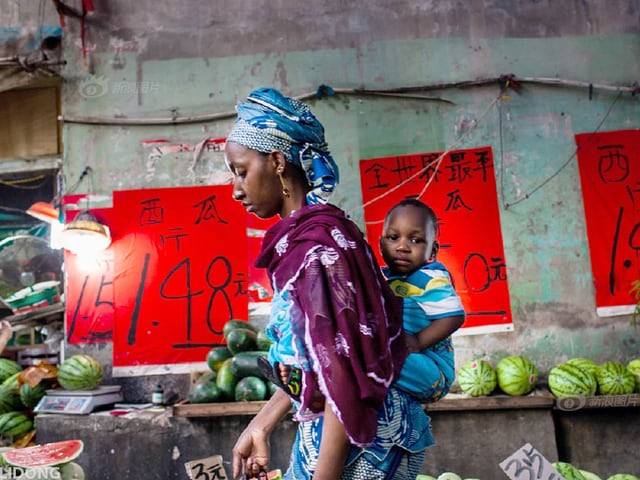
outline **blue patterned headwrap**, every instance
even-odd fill
[[[303,170],[312,189],[307,195],[307,204],[327,203],[330,196],[339,180],[339,171],[329,151],[324,135],[324,127],[312,113],[309,106],[295,99],[286,97],[273,88],[263,88],[252,91],[245,101],[236,106],[238,118],[232,130],[227,137],[227,141],[232,141],[263,153],[269,153],[280,150],[288,161]]]

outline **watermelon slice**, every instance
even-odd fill
[[[5,451],[0,454],[8,465],[25,468],[34,467],[54,466],[68,463],[76,459],[82,452],[84,443],[80,440],[67,440],[29,447],[21,448]]]

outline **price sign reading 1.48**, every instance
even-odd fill
[[[159,366],[171,369],[170,365],[203,362],[210,347],[223,343],[222,328],[225,322],[233,318],[248,318],[248,273],[246,223],[246,212],[231,196],[231,186],[201,187],[114,192],[114,209],[117,213],[113,230],[115,254],[114,288],[115,292],[114,367]]]

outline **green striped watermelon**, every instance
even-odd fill
[[[529,393],[533,390],[538,379],[538,372],[534,364],[528,358],[521,356],[509,356],[500,360],[496,366],[496,370],[498,385],[503,392],[509,395],[516,396],[524,395]]]
[[[565,363],[577,366],[578,367],[591,373],[595,378],[597,367],[598,369],[598,364],[590,359],[579,357],[575,358],[572,358],[566,361]]]
[[[599,393],[603,395],[621,395],[634,393],[635,385],[635,376],[627,370],[626,366],[616,361],[607,361],[600,365],[596,374]]]
[[[5,380],[13,375],[22,371],[22,367],[15,361],[11,359],[0,357],[0,383],[4,382]]]
[[[9,412],[20,409],[22,406],[19,394],[14,391],[8,389],[0,386],[0,414]]]
[[[33,409],[39,402],[46,393],[46,389],[49,387],[44,383],[42,382],[33,387],[26,383],[21,385],[19,393],[19,397],[21,402],[26,408]]]
[[[557,461],[559,462],[553,462],[552,465],[562,477],[566,480],[586,480],[584,476],[578,468],[567,462]]]
[[[495,370],[488,361],[481,359],[476,360],[469,360],[460,368],[457,375],[459,385],[463,392],[473,397],[490,395],[497,386],[497,376]]]
[[[640,480],[640,478],[636,476],[631,474],[621,473],[617,473],[607,478],[607,480]]]
[[[0,437],[7,438],[12,438],[21,436],[30,431],[33,427],[33,422],[24,412],[14,411],[0,414]]]
[[[58,369],[58,382],[64,389],[71,390],[90,390],[95,388],[101,383],[103,376],[103,371],[101,366],[95,359],[88,355],[84,354],[77,354],[66,359]]]
[[[17,394],[19,390],[19,376],[21,373],[21,371],[12,375],[6,379],[0,384],[0,388],[15,392]]]
[[[580,469],[579,468],[580,473],[584,476],[585,480],[602,480],[601,477],[600,477],[594,473],[586,470]]]
[[[627,366],[627,370],[634,375],[635,379],[635,392],[640,393],[640,358],[636,358],[628,362]]]
[[[597,390],[597,384],[596,377],[592,374],[573,364],[566,363],[555,366],[551,369],[548,375],[548,382],[549,388],[554,395],[559,398],[570,398],[584,396],[594,396]]]

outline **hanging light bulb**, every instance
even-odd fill
[[[104,250],[111,244],[111,237],[109,228],[98,221],[95,216],[88,211],[83,211],[76,216],[69,224],[65,225],[60,236],[60,240],[63,248],[77,254],[82,253],[96,253]]]

